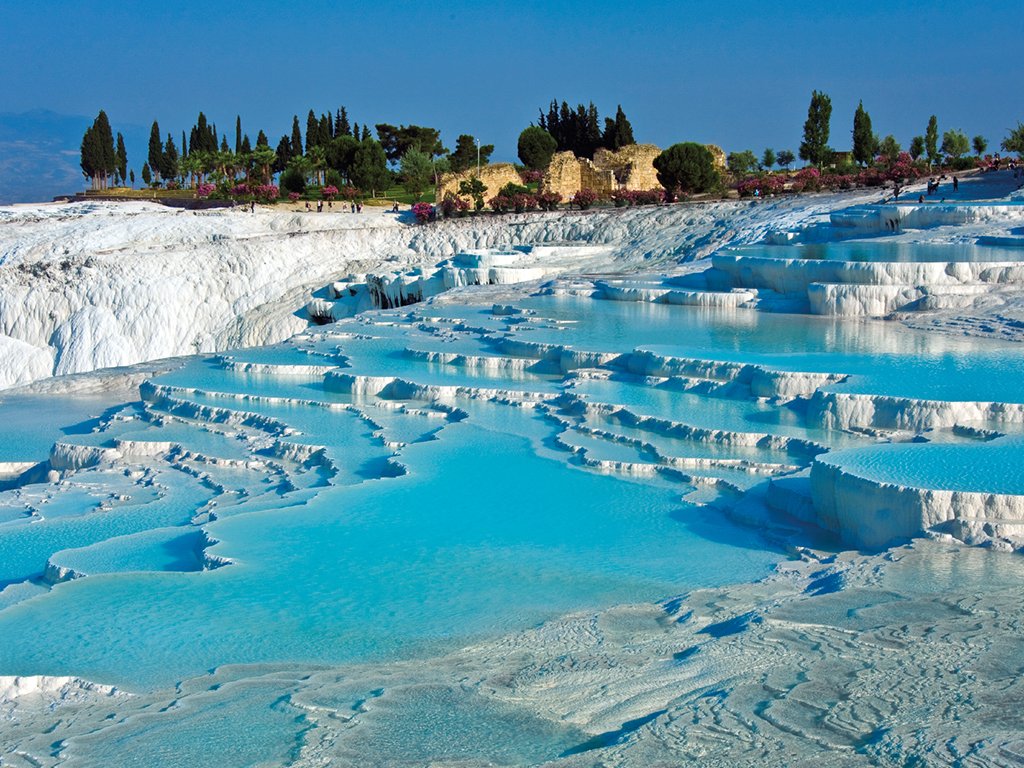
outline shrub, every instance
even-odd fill
[[[547,167],[558,146],[557,140],[545,129],[535,126],[530,126],[523,130],[519,136],[517,148],[520,160],[529,168],[540,170]]]
[[[656,205],[664,202],[664,190],[658,188],[647,190],[638,190],[633,193],[634,205]]]
[[[536,195],[537,203],[541,210],[548,211],[553,211],[557,210],[559,205],[562,200],[562,195],[556,192],[548,191]]]
[[[306,181],[304,175],[297,169],[293,167],[289,167],[281,173],[280,179],[280,183],[283,188],[290,192],[294,192],[303,193],[306,188]]]
[[[233,197],[243,197],[249,194],[249,188],[245,183],[241,183],[235,185],[231,188],[230,193]]]
[[[440,205],[444,217],[463,216],[469,211],[470,206],[469,202],[455,195],[451,192],[447,192],[441,202]]]
[[[636,204],[636,197],[633,191],[622,189],[616,189],[611,194],[610,198],[616,207],[626,207]]]
[[[214,184],[206,183],[200,183],[196,189],[196,195],[200,198],[209,198],[212,193],[216,190],[216,186]]]
[[[340,193],[342,198],[347,201],[354,201],[359,199],[362,197],[362,193],[358,188],[351,185],[347,185],[341,188]]]
[[[329,200],[333,200],[338,194],[338,187],[331,185],[327,185],[329,186],[325,186],[320,190],[323,197]]]
[[[821,175],[817,168],[809,167],[801,170],[794,175],[792,185],[792,189],[797,192],[806,191],[819,191],[821,188]]]
[[[254,187],[250,187],[250,192],[261,202],[271,202],[275,201],[279,198],[280,194],[278,186],[271,184],[262,184]]]
[[[288,192],[288,199],[292,202],[298,201],[301,195],[297,192]]]
[[[767,174],[765,175],[748,177],[742,181],[737,185],[737,190],[742,197],[759,196],[763,196],[771,194],[779,194],[783,192],[785,187],[787,177],[785,175],[773,174]]]
[[[657,172],[658,180],[666,190],[673,192],[680,191],[685,194],[706,191],[712,188],[718,183],[719,175],[715,167],[713,155],[704,145],[691,142],[677,143],[663,151],[653,162]]]
[[[578,206],[579,210],[585,210],[598,201],[599,197],[598,193],[591,189],[587,188],[583,188],[574,195],[571,202]]]
[[[498,193],[499,196],[511,197],[517,194],[530,194],[530,190],[525,186],[517,185],[510,182],[501,188]]]
[[[412,211],[417,221],[422,224],[427,222],[433,217],[434,211],[432,204],[421,202],[416,204],[412,207]]]
[[[527,169],[519,170],[520,177],[525,184],[538,183],[542,181],[544,176],[543,171]]]

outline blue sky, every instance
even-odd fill
[[[848,148],[853,110],[862,98],[879,135],[893,133],[904,146],[937,113],[941,130],[951,127],[985,135],[994,146],[1024,114],[1020,88],[1024,73],[1024,23],[1018,2],[704,2],[387,2],[235,2],[195,1],[101,3],[0,1],[0,74],[4,85],[0,113],[43,108],[66,114],[91,116],[104,107],[114,126],[148,126],[154,118],[177,138],[202,108],[221,130],[232,130],[236,113],[253,139],[261,126],[275,142],[290,126],[291,117],[344,105],[357,122],[411,122],[439,127],[449,148],[462,131],[497,145],[495,159],[514,160],[516,136],[552,98],[595,103],[603,116],[622,103],[638,139],[665,146],[682,139],[716,143],[727,149],[797,148],[811,89],[825,90],[833,100],[832,146]]]

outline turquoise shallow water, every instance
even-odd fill
[[[428,671],[441,655],[577,612],[654,601],[701,587],[755,580],[768,574],[785,555],[756,529],[732,523],[719,506],[776,476],[805,471],[818,451],[837,450],[846,466],[882,481],[1020,494],[1022,445],[1018,437],[979,443],[949,431],[941,443],[892,445],[870,430],[827,430],[805,424],[803,398],[779,403],[718,380],[680,392],[681,384],[644,379],[614,366],[564,375],[555,365],[511,364],[501,349],[505,338],[619,355],[642,349],[669,356],[753,364],[782,371],[839,372],[851,377],[822,389],[927,399],[1024,402],[1024,351],[1015,345],[931,336],[886,323],[537,296],[518,303],[533,314],[497,317],[488,307],[424,306],[376,314],[312,331],[296,343],[238,353],[235,360],[274,365],[342,365],[344,375],[375,378],[351,394],[318,372],[243,373],[202,357],[156,379],[145,404],[110,411],[109,404],[60,400],[40,418],[39,434],[24,435],[46,398],[0,401],[0,434],[8,437],[6,457],[44,457],[53,440],[108,447],[130,439],[136,452],[99,467],[85,467],[57,484],[33,482],[0,494],[0,675],[74,675],[146,693],[181,686],[201,691],[179,707],[144,712],[67,747],[85,765],[201,765],[287,761],[297,754],[311,726],[289,697],[302,670],[337,669],[339,684],[361,666],[414,660]],[[416,763],[492,756],[497,764],[533,764],[571,751],[588,740],[583,732],[465,690],[393,682],[391,689],[336,688],[317,703],[362,718],[341,749],[350,757],[378,748]],[[408,388],[382,388],[391,377],[416,385],[448,387],[435,402]],[[828,546],[833,540],[785,518],[801,544]],[[434,351],[485,357],[484,363],[451,364],[425,361]],[[173,451],[145,451],[146,442],[173,443]]]

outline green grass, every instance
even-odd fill
[[[369,204],[382,205],[386,203],[389,204],[397,200],[399,203],[412,205],[417,202],[425,202],[432,203],[436,202],[435,191],[433,188],[429,189],[421,196],[417,198],[400,186],[396,186],[383,191],[378,191],[375,197],[366,201]]]

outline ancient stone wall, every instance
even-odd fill
[[[647,190],[659,187],[653,161],[661,152],[660,148],[652,144],[627,145],[616,152],[601,148],[597,151],[593,160],[575,157],[571,152],[561,152],[554,155],[545,173],[543,185],[543,190],[557,192],[566,200],[570,199],[582,188],[589,188],[606,197],[615,189]]]
[[[480,179],[487,189],[484,195],[485,202],[498,194],[501,188],[510,183],[521,185],[522,180],[512,163],[498,163],[484,166],[480,169]],[[462,181],[468,181],[476,176],[476,166],[464,172],[444,174],[440,179],[436,192],[436,199],[438,203],[449,193],[466,200],[472,205],[473,201],[469,196],[459,194],[459,187]]]

